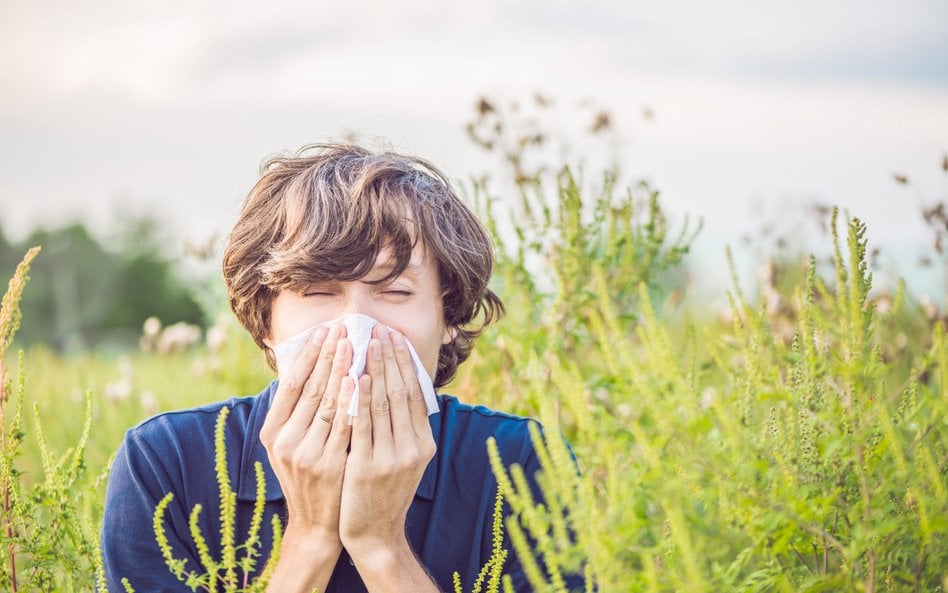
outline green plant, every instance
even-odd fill
[[[173,500],[175,494],[168,492],[158,504],[154,512],[154,529],[157,545],[170,571],[193,591],[199,589],[212,593],[265,592],[273,567],[278,563],[280,544],[282,537],[282,523],[277,515],[272,516],[273,545],[267,565],[258,578],[251,582],[249,577],[254,570],[261,554],[259,532],[263,519],[265,504],[265,479],[262,465],[257,461],[254,466],[257,483],[255,505],[246,539],[239,545],[235,544],[236,494],[233,490],[227,470],[225,439],[224,432],[229,409],[224,406],[218,415],[215,431],[215,472],[220,496],[219,515],[221,530],[221,549],[212,554],[200,529],[198,520],[203,509],[199,503],[193,507],[189,520],[190,533],[198,551],[203,571],[186,568],[186,559],[175,558],[165,531],[163,519],[166,508]],[[127,592],[134,590],[127,579],[122,579]]]
[[[34,429],[42,463],[42,479],[28,486],[23,482],[24,474],[16,465],[26,433],[22,424],[22,409],[26,384],[22,350],[19,357],[19,367],[15,387],[6,374],[6,350],[11,343],[20,321],[18,305],[27,281],[30,264],[39,252],[39,247],[29,250],[11,279],[0,310],[0,429],[2,433],[2,451],[0,455],[0,482],[3,488],[3,533],[0,541],[6,553],[6,561],[0,564],[0,584],[12,591],[33,591],[78,590],[88,587],[98,557],[95,532],[100,514],[99,492],[104,483],[104,472],[86,482],[85,448],[89,437],[93,412],[91,394],[87,394],[83,426],[77,445],[56,458],[47,445],[38,407],[34,406]],[[12,417],[7,416],[11,391],[14,396]]]
[[[654,308],[645,283],[640,284],[637,317],[627,316],[620,270],[599,258],[585,261],[595,291],[595,307],[587,311],[590,337],[573,344],[556,336],[520,346],[518,365],[509,367],[510,380],[529,401],[537,403],[547,436],[534,435],[542,466],[540,482],[547,504],[535,505],[519,471],[494,467],[516,514],[508,523],[514,550],[539,559],[530,579],[537,591],[563,591],[559,573],[584,563],[590,581],[604,591],[824,591],[943,590],[948,566],[945,425],[948,359],[944,325],[936,322],[903,356],[911,356],[911,365],[884,361],[878,335],[900,319],[901,299],[884,315],[872,311],[864,225],[854,218],[848,225],[845,252],[836,238],[834,275],[828,282],[817,276],[814,263],[792,298],[795,314],[791,339],[782,339],[766,302],[752,304],[735,285],[730,323],[685,323],[674,335]],[[565,430],[575,445],[583,472],[579,475],[557,429]],[[559,294],[532,293],[527,299],[557,311]],[[570,303],[588,307],[589,295],[578,295]],[[538,542],[531,549],[518,530]],[[564,331],[555,325],[546,327],[553,335]],[[556,250],[576,249],[559,242]],[[510,335],[495,338],[505,345]]]
[[[646,285],[646,299],[655,300],[681,292],[679,269],[699,228],[689,229],[687,221],[677,233],[672,234],[657,193],[644,183],[623,192],[617,188],[615,177],[607,174],[592,198],[572,170],[565,168],[554,177],[552,191],[539,181],[519,185],[520,199],[513,204],[492,196],[486,183],[474,184],[472,199],[480,217],[485,220],[498,247],[492,288],[504,298],[507,314],[498,329],[486,332],[472,358],[474,363],[460,370],[459,392],[498,408],[534,414],[547,395],[522,390],[519,376],[535,351],[559,351],[582,367],[600,368],[603,360],[588,346],[594,338],[593,330],[601,297],[598,285],[607,276],[612,305],[618,317],[627,325],[635,321],[641,307],[639,285]],[[499,221],[507,221],[513,227],[503,231]]]
[[[488,561],[484,564],[472,586],[471,593],[497,593],[503,581],[502,571],[508,555],[508,551],[504,546],[503,503],[505,499],[503,491],[499,486],[495,501],[492,518],[492,553]],[[459,573],[454,572],[454,593],[464,593]],[[509,579],[505,579],[509,582],[505,586],[510,589]]]

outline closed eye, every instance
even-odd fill
[[[384,291],[384,294],[390,295],[407,297],[412,295],[413,293],[409,291],[399,290],[390,290],[388,291]]]

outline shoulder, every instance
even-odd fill
[[[255,396],[235,397],[222,401],[187,409],[165,412],[146,419],[127,431],[120,452],[120,458],[124,458],[131,465],[149,465],[152,472],[165,474],[171,477],[187,474],[185,467],[213,467],[215,448],[215,430],[220,414],[226,410],[227,416],[223,435],[229,464],[234,464],[241,458],[248,442],[253,440],[252,433],[256,429],[255,420],[266,415],[272,384]]]
[[[228,414],[227,423],[227,431],[246,423],[264,393],[254,396],[240,397],[191,408],[160,413],[141,422],[127,431],[126,441],[148,444],[155,448],[169,441],[203,441],[213,436],[213,430],[222,411],[227,410]]]
[[[486,444],[491,438],[495,442],[498,452],[505,463],[515,462],[520,463],[534,455],[533,440],[532,433],[542,433],[540,423],[533,419],[496,410],[480,405],[472,405],[459,401],[456,397],[449,395],[438,395],[442,405],[440,424],[439,447],[450,447],[453,451],[466,455],[482,455],[486,453]]]

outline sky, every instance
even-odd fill
[[[581,136],[591,105],[610,111],[614,127],[608,143],[629,179],[647,179],[660,193],[673,221],[703,220],[693,257],[704,269],[722,271],[698,279],[709,286],[725,286],[724,247],[729,244],[753,261],[754,247],[742,246],[741,238],[772,222],[805,246],[811,241],[804,206],[813,202],[837,204],[868,222],[871,244],[881,247],[891,274],[906,274],[922,293],[944,294],[948,279],[914,265],[933,237],[921,222],[920,205],[948,198],[948,178],[939,168],[948,148],[948,4],[942,0],[873,1],[671,2],[524,0],[352,2],[236,2],[109,0],[86,2],[0,0],[0,226],[9,238],[23,238],[34,226],[54,226],[77,218],[104,231],[118,219],[116,213],[148,211],[170,224],[184,241],[201,242],[227,233],[264,157],[349,133],[429,158],[461,181],[490,165],[463,131],[481,95],[503,103],[527,101],[536,91],[554,99],[561,115],[553,120],[565,137]],[[595,151],[576,140],[577,157],[595,165]],[[908,187],[894,182],[893,174],[908,176]]]

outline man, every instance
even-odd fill
[[[214,423],[222,407],[229,408],[225,434],[229,475],[237,497],[237,542],[249,527],[256,491],[254,462],[262,463],[266,480],[266,522],[275,513],[281,517],[286,531],[267,591],[430,592],[453,590],[452,575],[457,570],[467,591],[491,553],[491,529],[496,483],[487,459],[485,442],[493,436],[505,464],[519,463],[531,479],[539,466],[528,431],[529,420],[462,403],[448,395],[423,395],[426,379],[436,388],[445,385],[468,356],[481,329],[502,313],[502,301],[487,288],[493,261],[490,237],[436,168],[421,159],[389,153],[376,154],[352,145],[327,145],[269,161],[247,199],[225,249],[223,269],[231,306],[280,377],[257,396],[157,416],[130,430],[113,464],[107,494],[102,541],[107,583],[112,591],[121,590],[120,579],[126,576],[138,591],[187,591],[166,567],[153,535],[152,518],[155,507],[168,491],[175,495],[165,514],[166,532],[175,557],[186,559],[185,569],[200,572],[199,552],[187,523],[195,503],[203,506],[199,524],[213,554],[220,547],[213,441]],[[504,567],[518,591],[531,590],[513,551]],[[343,322],[355,319],[376,323],[358,346]],[[263,529],[264,556],[271,547],[271,533]],[[279,361],[277,351],[292,342],[294,347]],[[352,363],[364,355],[364,373]]]

